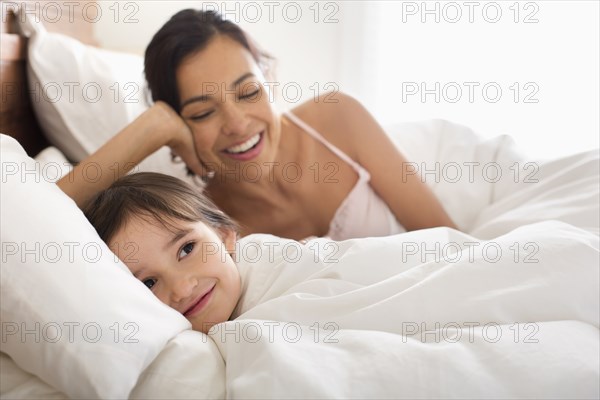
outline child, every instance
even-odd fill
[[[122,177],[105,190],[95,196],[83,212],[109,247],[146,286],[164,303],[183,314],[191,323],[193,329],[206,333],[214,325],[228,320],[236,306],[241,294],[241,284],[240,275],[231,255],[234,251],[237,235],[237,225],[207,198],[179,179],[158,173],[137,173]],[[201,250],[208,244],[224,246],[227,251],[224,258],[222,252],[205,252]]]

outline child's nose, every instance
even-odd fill
[[[185,307],[189,301],[194,300],[190,298],[194,295],[194,289],[198,284],[198,280],[191,276],[187,277],[180,276],[172,281],[170,293],[171,301],[175,306],[174,308]]]

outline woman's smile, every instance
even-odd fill
[[[253,159],[259,156],[264,146],[264,131],[262,131],[242,142],[235,145],[229,147],[222,151],[221,153],[233,159],[240,161],[248,161]]]

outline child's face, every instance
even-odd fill
[[[164,227],[160,222],[146,218],[132,218],[114,235],[109,244],[111,250],[117,254],[137,278],[143,282],[164,303],[182,313],[191,323],[194,330],[206,333],[212,325],[228,320],[240,298],[241,286],[239,272],[230,254],[235,246],[236,235],[232,230],[220,235],[201,222],[172,221],[176,229]]]

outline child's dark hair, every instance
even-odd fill
[[[191,222],[203,222],[219,234],[223,233],[227,230],[238,231],[238,226],[233,220],[217,208],[213,202],[196,189],[180,179],[168,175],[149,172],[143,172],[127,175],[117,180],[108,188],[97,194],[84,209],[84,214],[95,228],[101,239],[107,242],[133,217],[149,218],[158,222],[168,228],[173,227],[173,220],[181,220]]]

